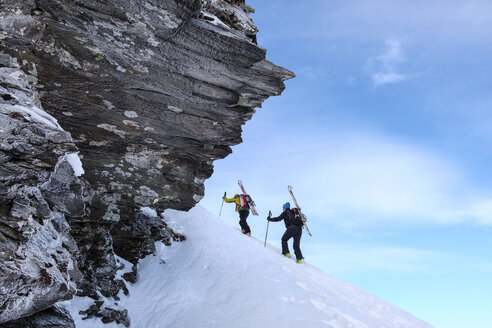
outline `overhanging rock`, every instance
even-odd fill
[[[257,28],[247,14],[252,9],[240,0],[113,0],[109,1],[89,0],[28,0],[22,1],[0,0],[0,57],[17,64],[15,69],[26,75],[26,83],[31,83],[33,95],[7,92],[2,101],[7,103],[24,97],[57,119],[56,130],[72,137],[66,144],[65,152],[79,152],[85,172],[83,176],[72,181],[65,176],[49,180],[49,176],[54,172],[58,157],[47,162],[42,178],[24,183],[40,189],[39,213],[31,213],[35,217],[57,213],[68,220],[70,233],[79,247],[62,246],[75,257],[83,278],[78,284],[79,294],[94,297],[116,295],[122,283],[115,281],[116,263],[113,251],[133,262],[136,254],[128,254],[123,250],[131,248],[129,242],[150,244],[145,232],[153,229],[138,229],[145,234],[133,238],[127,233],[141,207],[151,207],[159,211],[169,208],[187,210],[194,206],[204,195],[204,181],[213,173],[213,161],[229,155],[230,147],[241,142],[241,128],[267,97],[281,94],[284,88],[284,81],[294,76],[291,72],[265,60],[266,50],[255,44]],[[41,156],[43,145],[34,146],[37,155],[24,155],[32,162],[46,163],[46,156]],[[74,202],[63,200],[63,189]],[[8,89],[11,81],[5,79],[1,87]],[[1,220],[8,220],[10,206]],[[26,116],[9,117],[8,119],[22,120]],[[68,168],[61,164],[59,174]],[[2,72],[7,79],[10,73]]]

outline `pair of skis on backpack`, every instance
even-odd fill
[[[307,225],[307,221],[306,216],[302,213],[300,208],[297,202],[292,190],[292,186],[288,186],[288,190],[296,207],[298,210],[303,223],[303,225],[309,235],[312,236],[309,229]],[[251,198],[246,192],[241,180],[238,180],[238,183],[243,193],[247,196],[248,196],[249,200],[247,199],[250,209],[253,215],[258,215],[258,212],[256,211],[255,204]]]

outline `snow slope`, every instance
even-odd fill
[[[373,295],[329,275],[306,263],[297,265],[294,260],[282,257],[278,249],[268,245],[264,247],[262,241],[242,235],[238,230],[221,221],[198,205],[188,213],[169,210],[164,213],[165,221],[177,231],[186,234],[188,239],[181,243],[174,243],[168,247],[158,244],[156,256],[149,256],[139,263],[139,280],[133,285],[129,284],[130,296],[121,298],[119,305],[129,310],[132,327],[143,328],[184,327],[289,327],[364,328],[426,328],[433,327]],[[112,327],[93,319],[81,321],[76,308],[86,301],[79,298],[67,306],[76,318],[77,327]]]

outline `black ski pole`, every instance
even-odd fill
[[[269,222],[270,222],[267,218],[267,225],[266,234],[265,238],[264,247],[266,247],[267,236],[268,234]],[[271,215],[271,211],[269,211],[268,219],[269,218],[270,218],[272,214]]]
[[[219,218],[220,218],[224,202],[224,197],[226,197],[226,192],[224,192],[223,200],[221,206],[221,208],[219,214]]]

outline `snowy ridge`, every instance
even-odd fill
[[[265,248],[262,241],[247,237],[214,216],[199,205],[187,213],[171,210],[164,212],[166,222],[175,230],[187,235],[188,239],[181,243],[174,243],[170,246],[158,245],[156,255],[147,257],[139,263],[139,280],[134,284],[129,286],[130,296],[121,298],[119,305],[129,311],[131,327],[146,328],[181,327],[289,327],[366,328],[428,328],[433,327],[371,294],[331,276],[306,263],[299,265],[292,260],[282,257],[279,250],[269,245]],[[81,321],[74,305],[84,300],[77,300],[69,306],[79,328],[88,327],[111,327],[95,320]]]

